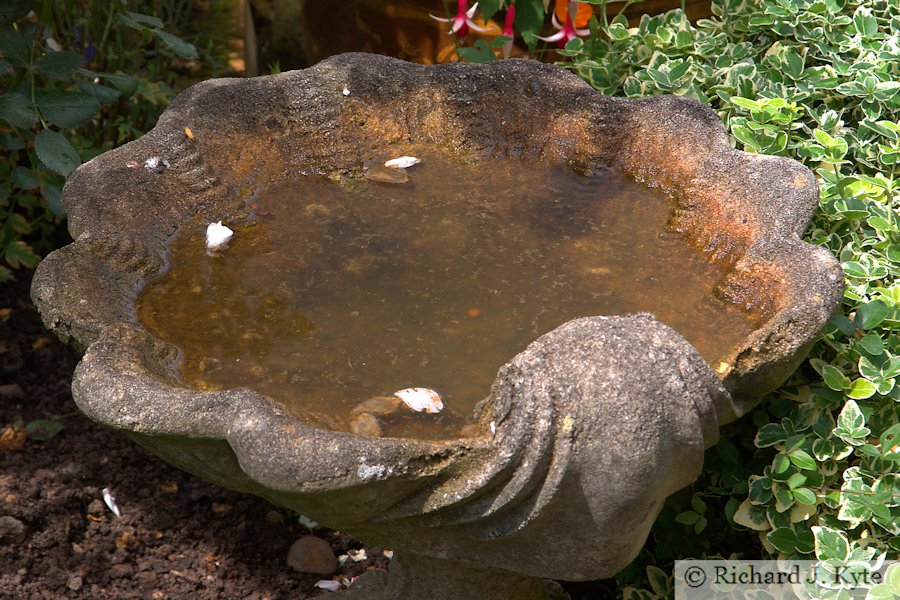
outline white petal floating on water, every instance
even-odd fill
[[[121,516],[120,510],[116,503],[115,498],[111,494],[109,488],[103,488],[101,492],[104,502],[107,506],[117,517]]]
[[[443,409],[443,404],[442,399],[439,393],[433,390],[426,388],[407,388],[396,392],[393,395],[399,398],[405,404],[414,411],[418,412],[437,413]]]
[[[318,580],[314,585],[314,587],[327,590],[332,592],[340,590],[341,586],[340,582],[332,580]]]
[[[388,160],[384,163],[384,167],[403,169],[405,169],[421,162],[419,158],[408,156],[402,156],[397,158]]]
[[[220,222],[210,224],[207,229],[206,236],[206,245],[208,250],[214,251],[225,248],[233,236],[233,231]]]

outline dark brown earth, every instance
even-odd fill
[[[70,395],[71,376],[79,357],[44,329],[28,295],[30,272],[17,272],[18,280],[0,285],[0,599],[65,598],[117,599],[148,598],[301,599],[330,593],[314,587],[318,579],[350,579],[368,569],[389,567],[382,548],[366,548],[368,559],[360,562],[346,561],[333,576],[300,574],[287,564],[288,550],[296,538],[313,533],[327,541],[337,557],[364,544],[341,532],[318,529],[313,532],[298,522],[297,515],[256,497],[225,490],[173,468],[118,433],[95,424],[79,413]],[[574,599],[607,598],[615,593],[612,580],[565,585]],[[102,489],[109,488],[122,514],[117,518],[102,500]],[[63,426],[54,436],[54,421]]]

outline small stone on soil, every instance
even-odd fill
[[[299,572],[327,575],[333,574],[337,569],[337,561],[330,545],[326,541],[314,536],[301,536],[290,548],[287,558],[288,565]]]
[[[25,541],[26,534],[26,526],[22,522],[15,518],[10,516],[0,517],[0,543],[4,543],[19,544]]]
[[[105,513],[106,508],[104,504],[100,499],[96,499],[89,504],[87,508],[87,513],[93,515],[101,515]]]
[[[67,588],[73,591],[78,591],[82,588],[83,582],[83,577],[76,575],[71,575],[68,579],[66,584]]]
[[[131,564],[125,563],[124,563],[111,566],[108,572],[110,578],[113,579],[124,578],[133,576],[134,572],[134,568]]]

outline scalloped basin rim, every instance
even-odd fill
[[[567,164],[585,170],[612,166],[688,200],[675,211],[674,223],[714,257],[734,262],[733,276],[721,286],[721,294],[736,301],[766,306],[774,316],[728,359],[724,381],[736,403],[738,415],[720,415],[720,423],[744,413],[792,372],[806,347],[837,305],[843,279],[829,253],[799,240],[817,202],[815,179],[808,170],[788,159],[747,154],[731,149],[717,117],[705,106],[679,97],[658,97],[632,101],[600,96],[575,77],[533,61],[511,60],[486,66],[452,65],[430,68],[369,55],[349,55],[333,58],[311,69],[249,80],[220,79],[197,84],[179,96],[149,135],[83,165],[67,182],[63,199],[72,235],[88,254],[129,255],[128,262],[113,265],[130,279],[125,295],[108,285],[87,286],[100,301],[77,306],[86,293],[44,300],[52,285],[36,285],[35,300],[51,318],[50,327],[85,348],[108,324],[131,319],[132,289],[162,267],[166,238],[184,221],[199,212],[222,217],[246,210],[236,192],[249,182],[293,165],[329,172],[356,171],[377,148],[400,147],[409,139],[431,143],[459,156],[518,156]],[[139,166],[152,157],[163,157],[172,165],[163,177]],[[84,277],[100,279],[106,274],[95,269]],[[188,125],[197,139],[191,141],[183,131]],[[115,205],[103,201],[110,196],[120,198]]]
[[[374,55],[350,54],[334,57],[309,69],[253,79],[222,79],[200,83],[180,94],[148,135],[82,165],[68,180],[62,197],[74,243],[49,255],[35,273],[32,296],[48,328],[87,351],[76,372],[72,392],[80,408],[97,421],[122,429],[174,464],[228,487],[253,492],[370,540],[433,556],[482,564],[548,578],[589,579],[615,574],[639,550],[664,498],[699,475],[703,449],[717,440],[717,425],[743,415],[793,371],[842,298],[842,273],[833,255],[800,239],[818,200],[812,172],[788,159],[747,154],[732,149],[715,113],[695,101],[672,97],[627,100],[601,96],[571,73],[526,59],[425,67]],[[167,239],[183,223],[200,215],[213,220],[247,213],[243,191],[254,181],[290,168],[336,173],[359,172],[367,158],[386,148],[401,150],[413,140],[469,160],[500,156],[564,164],[585,172],[612,167],[672,192],[678,203],[671,223],[711,256],[732,266],[718,293],[735,302],[765,307],[771,316],[721,367],[722,381],[683,338],[648,315],[576,319],[539,338],[502,368],[481,411],[482,438],[441,442],[367,438],[309,427],[252,390],[198,392],[182,388],[167,375],[178,353],[136,323],[133,303],[141,284],[164,266]],[[554,546],[560,528],[570,527],[581,556]],[[530,542],[551,545],[547,551],[524,553]],[[614,465],[601,468],[610,447],[616,448]],[[642,423],[643,436],[635,436],[628,423]]]

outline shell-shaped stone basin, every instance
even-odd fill
[[[800,239],[818,202],[814,174],[792,160],[734,151],[715,113],[698,102],[672,96],[630,100],[604,97],[562,69],[526,60],[424,67],[374,55],[350,54],[335,57],[308,69],[259,78],[210,80],[183,91],[146,136],[85,163],[68,180],[62,197],[74,243],[51,254],[38,268],[31,293],[47,327],[85,352],[72,383],[76,403],[91,418],[122,431],[175,465],[227,487],[257,494],[330,525],[407,552],[551,579],[589,579],[613,575],[639,551],[664,498],[699,475],[703,450],[716,442],[718,426],[742,416],[793,372],[841,299],[842,275],[833,255]],[[423,148],[465,163],[496,159],[530,161],[590,174],[612,169],[669,195],[675,204],[667,226],[723,271],[714,291],[718,299],[765,316],[754,329],[711,365],[678,333],[647,314],[576,318],[539,337],[503,366],[477,410],[475,435],[439,440],[360,436],[315,425],[247,387],[199,392],[178,379],[179,350],[153,336],[136,316],[136,298],[148,281],[166,270],[169,242],[183,225],[253,217],[247,190],[292,171],[338,178],[359,176],[373,156],[405,155],[410,148]]]

